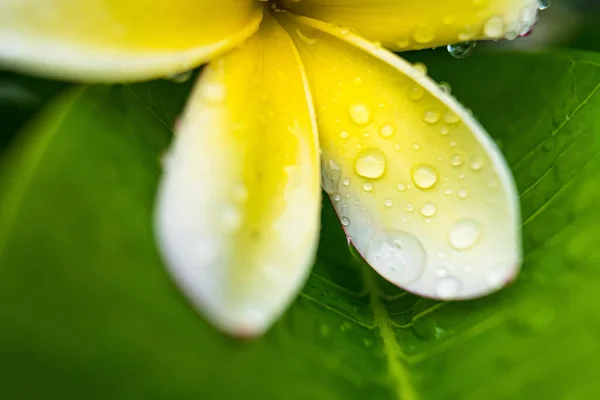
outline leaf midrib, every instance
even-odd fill
[[[403,363],[400,361],[403,353],[396,339],[387,310],[382,301],[382,294],[373,271],[367,265],[362,268],[365,283],[365,287],[369,295],[371,308],[373,313],[374,324],[379,330],[383,345],[383,348],[386,359],[388,374],[390,375],[395,395],[398,400],[418,400],[419,397],[411,380],[410,374]]]

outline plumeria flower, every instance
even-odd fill
[[[321,186],[330,197],[349,240],[372,268],[392,283],[419,295],[441,299],[467,299],[493,292],[515,278],[521,262],[520,216],[515,186],[501,154],[476,120],[445,90],[430,79],[422,65],[414,66],[389,51],[411,50],[478,40],[513,39],[528,32],[536,19],[539,0],[131,0],[0,0],[0,58],[4,66],[42,75],[91,82],[128,82],[172,76],[206,63],[175,132],[158,195],[156,223],[158,241],[168,269],[193,303],[219,328],[234,335],[251,336],[264,332],[291,302],[304,283],[314,257],[320,226]],[[467,52],[469,44],[450,46],[453,52]]]

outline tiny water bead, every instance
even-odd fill
[[[446,277],[439,280],[436,285],[435,290],[436,294],[439,298],[446,299],[450,298],[456,295],[460,288],[460,282],[456,279],[452,277]]]
[[[447,50],[451,56],[457,59],[462,59],[467,57],[472,54],[476,46],[476,42],[472,41],[467,41],[459,43],[447,45]]]
[[[418,62],[413,65],[413,72],[416,77],[423,77],[427,75],[427,68],[425,64]]]
[[[462,165],[463,163],[462,157],[460,155],[456,154],[452,156],[451,161],[451,165],[457,167]]]
[[[388,138],[394,135],[395,131],[395,127],[393,125],[389,124],[384,124],[386,125],[382,125],[379,130],[380,136],[384,138]]]
[[[435,204],[431,202],[427,202],[421,207],[420,212],[423,216],[427,217],[431,217],[436,214],[437,209]]]
[[[355,102],[350,104],[349,108],[349,112],[351,120],[356,124],[360,126],[367,125],[371,120],[371,113],[368,107],[364,104],[360,102]]]
[[[365,182],[362,187],[364,191],[369,192],[373,190],[373,184],[370,182]]]
[[[179,73],[178,73],[168,76],[168,79],[175,83],[184,83],[188,81],[192,76],[193,74],[193,70],[190,70]]]
[[[487,20],[484,26],[484,34],[490,38],[497,39],[503,37],[505,27],[505,23],[502,17],[496,16]]]
[[[426,111],[423,116],[423,120],[427,123],[429,124],[433,124],[437,123],[440,119],[440,115],[438,112],[434,111]]]
[[[344,139],[344,140],[349,138],[349,133],[346,131],[341,131],[340,134],[340,138]]]
[[[438,174],[435,168],[429,165],[425,164],[418,164],[413,168],[412,175],[412,179],[416,186],[422,189],[428,189],[434,186],[438,179]]]
[[[380,150],[376,148],[367,148],[360,151],[356,158],[355,166],[355,170],[358,175],[365,178],[375,179],[379,178],[384,174],[386,167],[386,159],[384,153]]]
[[[478,242],[482,235],[481,223],[471,219],[462,219],[458,221],[451,227],[449,235],[449,241],[452,246],[453,247],[458,250],[465,250],[471,248]]]
[[[349,226],[350,224],[350,219],[346,217],[342,217],[341,220],[342,225],[345,226]]]

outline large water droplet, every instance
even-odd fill
[[[538,10],[544,10],[548,8],[549,6],[549,0],[539,0]]]
[[[386,167],[386,159],[384,153],[380,150],[376,148],[367,148],[360,151],[356,157],[355,170],[357,174],[365,178],[376,179],[380,177],[384,174]]]
[[[434,186],[437,181],[438,177],[437,171],[432,166],[425,164],[418,164],[413,168],[412,175],[413,180],[415,185],[422,189],[428,189]]]
[[[426,259],[426,253],[420,241],[413,235],[404,231],[390,230],[371,239],[365,254],[365,258],[369,264],[376,268],[381,274],[391,281],[397,284],[403,284],[411,282],[419,278],[423,271]]]
[[[458,250],[465,250],[471,248],[478,242],[482,235],[481,224],[475,220],[469,219],[461,219],[452,226],[449,235],[449,241],[452,246],[453,247]]]
[[[345,226],[349,226],[350,222],[350,219],[346,217],[342,217],[341,220],[342,225]]]
[[[451,56],[457,59],[462,59],[467,57],[472,54],[476,46],[476,42],[470,41],[466,41],[460,43],[447,45],[447,50]]]
[[[454,297],[458,292],[460,288],[460,282],[456,279],[452,277],[446,277],[439,280],[436,285],[435,290],[437,296],[441,299],[446,299]]]
[[[353,122],[358,125],[361,126],[367,125],[371,120],[371,113],[369,109],[365,104],[359,102],[355,102],[350,104],[349,109],[350,117]]]

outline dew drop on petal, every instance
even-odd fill
[[[461,219],[453,224],[449,233],[449,241],[453,248],[460,250],[465,250],[471,248],[478,242],[482,235],[481,224],[475,220],[469,219]]]
[[[503,18],[498,16],[488,18],[484,26],[484,33],[487,37],[495,39],[501,38],[504,34],[505,24]]]
[[[390,230],[377,236],[370,242],[365,254],[365,259],[372,265],[385,277],[397,284],[408,283],[413,281],[419,278],[423,272],[426,261],[426,254],[422,244],[415,236],[405,231]]]
[[[434,167],[426,164],[417,164],[412,171],[412,178],[416,186],[422,189],[428,189],[434,186],[437,182],[438,176],[437,172]]]
[[[351,120],[356,124],[360,126],[367,125],[371,120],[371,113],[368,107],[364,104],[360,102],[355,102],[350,104],[349,108],[349,112]]]
[[[460,282],[456,278],[450,277],[444,277],[437,282],[435,289],[436,294],[439,298],[444,299],[450,298],[456,295],[460,288]]]
[[[384,153],[380,150],[376,148],[367,148],[360,151],[356,157],[355,170],[358,175],[366,178],[375,179],[379,178],[384,174],[386,167],[386,159]]]
[[[431,217],[436,214],[437,209],[434,203],[430,202],[427,202],[421,207],[420,212],[423,216],[427,217]]]
[[[349,226],[350,222],[349,218],[345,217],[342,217],[341,220],[342,225],[345,226]]]
[[[388,138],[395,134],[395,127],[391,124],[384,124],[386,125],[382,125],[379,130],[380,136],[384,138]]]

